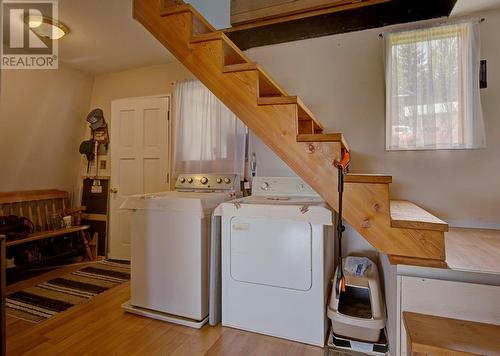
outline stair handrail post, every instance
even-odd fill
[[[338,260],[336,284],[335,286],[336,290],[336,299],[339,299],[340,293],[345,291],[345,278],[343,272],[342,242],[343,232],[345,231],[345,227],[343,223],[343,218],[342,214],[343,210],[343,202],[344,180],[344,176],[347,172],[350,161],[350,152],[346,149],[341,149],[341,161],[334,161],[334,165],[338,171],[338,202],[337,225],[337,236],[339,253],[338,254]]]

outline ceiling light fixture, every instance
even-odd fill
[[[49,17],[36,14],[31,14],[26,17],[26,22],[33,32],[39,36],[46,39],[55,40],[61,39],[61,38],[69,33],[69,29],[64,24]]]

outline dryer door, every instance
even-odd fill
[[[304,291],[310,290],[312,284],[312,227],[309,223],[283,219],[271,219],[244,217],[232,217],[231,222],[230,247],[230,268],[231,278],[237,281]]]

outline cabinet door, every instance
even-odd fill
[[[237,281],[305,291],[310,289],[312,284],[312,226],[308,223],[282,219],[268,219],[245,217],[234,217],[231,221],[230,250],[231,261],[230,265],[231,277]]]

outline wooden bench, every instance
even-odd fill
[[[435,356],[444,355],[500,355],[500,325],[496,325],[441,317],[415,313],[411,312],[403,312],[403,318],[407,334],[407,356],[433,355]]]
[[[90,260],[95,260],[97,257],[97,234],[91,237],[89,233],[90,225],[78,225],[66,228],[56,227],[52,226],[51,215],[59,213],[63,216],[68,215],[78,215],[85,209],[84,207],[74,208],[69,208],[68,204],[69,198],[69,193],[61,190],[35,190],[31,191],[21,191],[0,193],[0,216],[14,215],[28,218],[33,223],[35,231],[23,238],[6,241],[6,248],[13,246],[41,240],[44,240],[65,235],[76,234],[81,237],[85,248],[86,257]]]
[[[2,356],[6,355],[6,319],[5,311],[6,281],[6,269],[5,262],[6,258],[5,251],[5,236],[0,235],[0,355]]]

